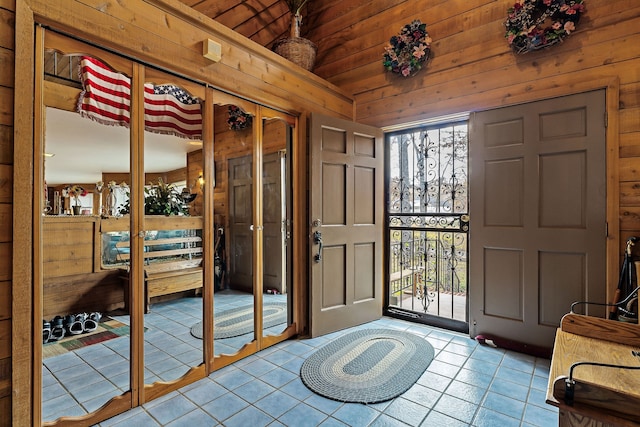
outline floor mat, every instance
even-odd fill
[[[66,336],[60,340],[43,344],[43,359],[58,355],[84,347],[109,340],[122,336],[129,335],[130,331],[129,326],[121,322],[105,316],[98,325],[97,329],[92,332],[76,335],[72,335]]]

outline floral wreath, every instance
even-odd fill
[[[505,35],[512,50],[518,54],[522,54],[550,46],[560,42],[574,31],[584,8],[583,0],[520,0],[507,10],[508,16],[505,23],[506,31]]]
[[[252,125],[252,115],[248,114],[243,111],[237,106],[232,105],[228,107],[228,114],[227,123],[230,129],[236,131],[243,130]]]
[[[383,56],[383,65],[388,70],[406,77],[412,76],[423,67],[429,57],[432,40],[428,35],[426,29],[426,25],[419,20],[414,20],[409,24],[405,25],[397,36],[391,36],[389,44],[385,48],[385,52]]]

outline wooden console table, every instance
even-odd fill
[[[572,379],[573,398],[571,400],[571,389],[566,390],[566,381],[570,374],[570,368],[574,363],[583,362],[640,367],[640,345],[640,325],[586,316],[571,313],[564,316],[556,335],[547,391],[546,402],[559,408],[559,426],[603,427],[616,426],[640,426],[640,370],[634,370],[597,366],[587,364],[574,367]]]

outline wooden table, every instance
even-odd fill
[[[563,317],[561,326],[557,331],[550,371],[546,402],[559,408],[559,426],[605,427],[612,426],[640,426],[640,370],[634,370],[586,365],[576,366],[573,371],[573,402],[567,399],[566,381],[569,376],[571,365],[578,362],[587,362],[640,367],[640,357],[633,352],[640,351],[640,325],[574,314],[570,313]]]

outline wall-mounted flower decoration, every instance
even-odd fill
[[[429,36],[426,30],[426,25],[419,20],[415,20],[402,28],[399,34],[390,38],[390,42],[385,48],[385,52],[383,56],[383,65],[389,71],[408,77],[413,75],[423,67],[430,55],[430,47],[432,40]]]
[[[506,31],[505,36],[514,53],[521,54],[548,47],[560,42],[574,31],[581,15],[584,11],[584,0],[518,0],[508,11],[508,16],[505,22]]]
[[[230,129],[235,131],[243,130],[251,126],[252,122],[252,116],[246,113],[237,106],[232,105],[228,107],[228,114],[227,123]]]

